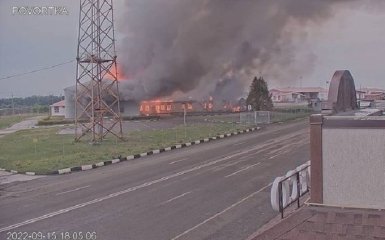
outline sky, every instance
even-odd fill
[[[299,72],[297,77],[292,77],[283,82],[272,79],[266,79],[270,87],[284,87],[317,86],[326,87],[326,82],[330,80],[335,70],[344,69],[350,70],[355,80],[356,87],[376,87],[385,88],[384,74],[385,38],[385,12],[367,7],[346,7],[339,11],[333,16],[318,26],[310,25],[304,27],[304,34],[300,36],[300,48],[296,49],[297,54],[294,59],[301,67],[301,61],[312,59],[312,67]],[[71,0],[0,0],[0,78],[34,70],[64,62],[75,60],[76,55],[79,9],[79,2]],[[72,62],[56,68],[31,74],[0,80],[0,98],[15,97],[24,97],[34,95],[62,95],[64,88],[75,84],[76,63]],[[12,15],[13,6],[65,6],[69,15],[35,16]],[[114,14],[117,26],[124,25],[124,4],[122,0],[114,0]],[[124,35],[116,30],[117,50],[124,44]]]

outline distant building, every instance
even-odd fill
[[[357,100],[364,100],[365,96],[365,93],[367,92],[360,90],[356,90],[356,94]]]
[[[384,89],[374,88],[363,88],[359,90],[362,94],[362,98],[359,99],[370,101],[379,100],[385,100],[385,91]]]
[[[58,102],[57,102],[51,105],[50,106],[50,112],[51,116],[65,116],[65,101],[63,100]]]
[[[317,99],[322,101],[327,99],[328,92],[326,89],[319,87],[306,87],[304,88],[278,88],[272,89],[271,88],[270,93],[272,96],[272,100],[273,102],[282,103],[296,103],[307,102],[309,103],[313,101],[311,100],[317,100]]]

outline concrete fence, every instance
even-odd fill
[[[310,122],[311,126],[310,133],[311,138],[310,142],[311,148],[311,180],[312,184],[311,193],[311,202],[329,205],[385,209],[385,117],[347,117],[312,115]]]

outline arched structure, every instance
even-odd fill
[[[334,73],[331,81],[328,94],[328,107],[335,113],[348,111],[358,109],[357,99],[356,94],[355,86],[353,78],[351,74],[348,70],[339,70]]]

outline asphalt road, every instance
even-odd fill
[[[120,240],[207,239],[244,239],[277,214],[272,211],[270,204],[270,184],[275,177],[283,175],[288,171],[309,160],[309,130],[307,121],[302,120],[283,124],[275,124],[256,132],[237,136],[117,164],[89,171],[60,176],[51,176],[23,182],[0,185],[0,239],[10,238],[12,232],[31,235],[35,232],[42,232],[46,240],[49,232],[58,239],[86,239],[92,235],[87,232],[95,232],[96,239]],[[62,234],[70,233],[73,238],[62,238]]]

